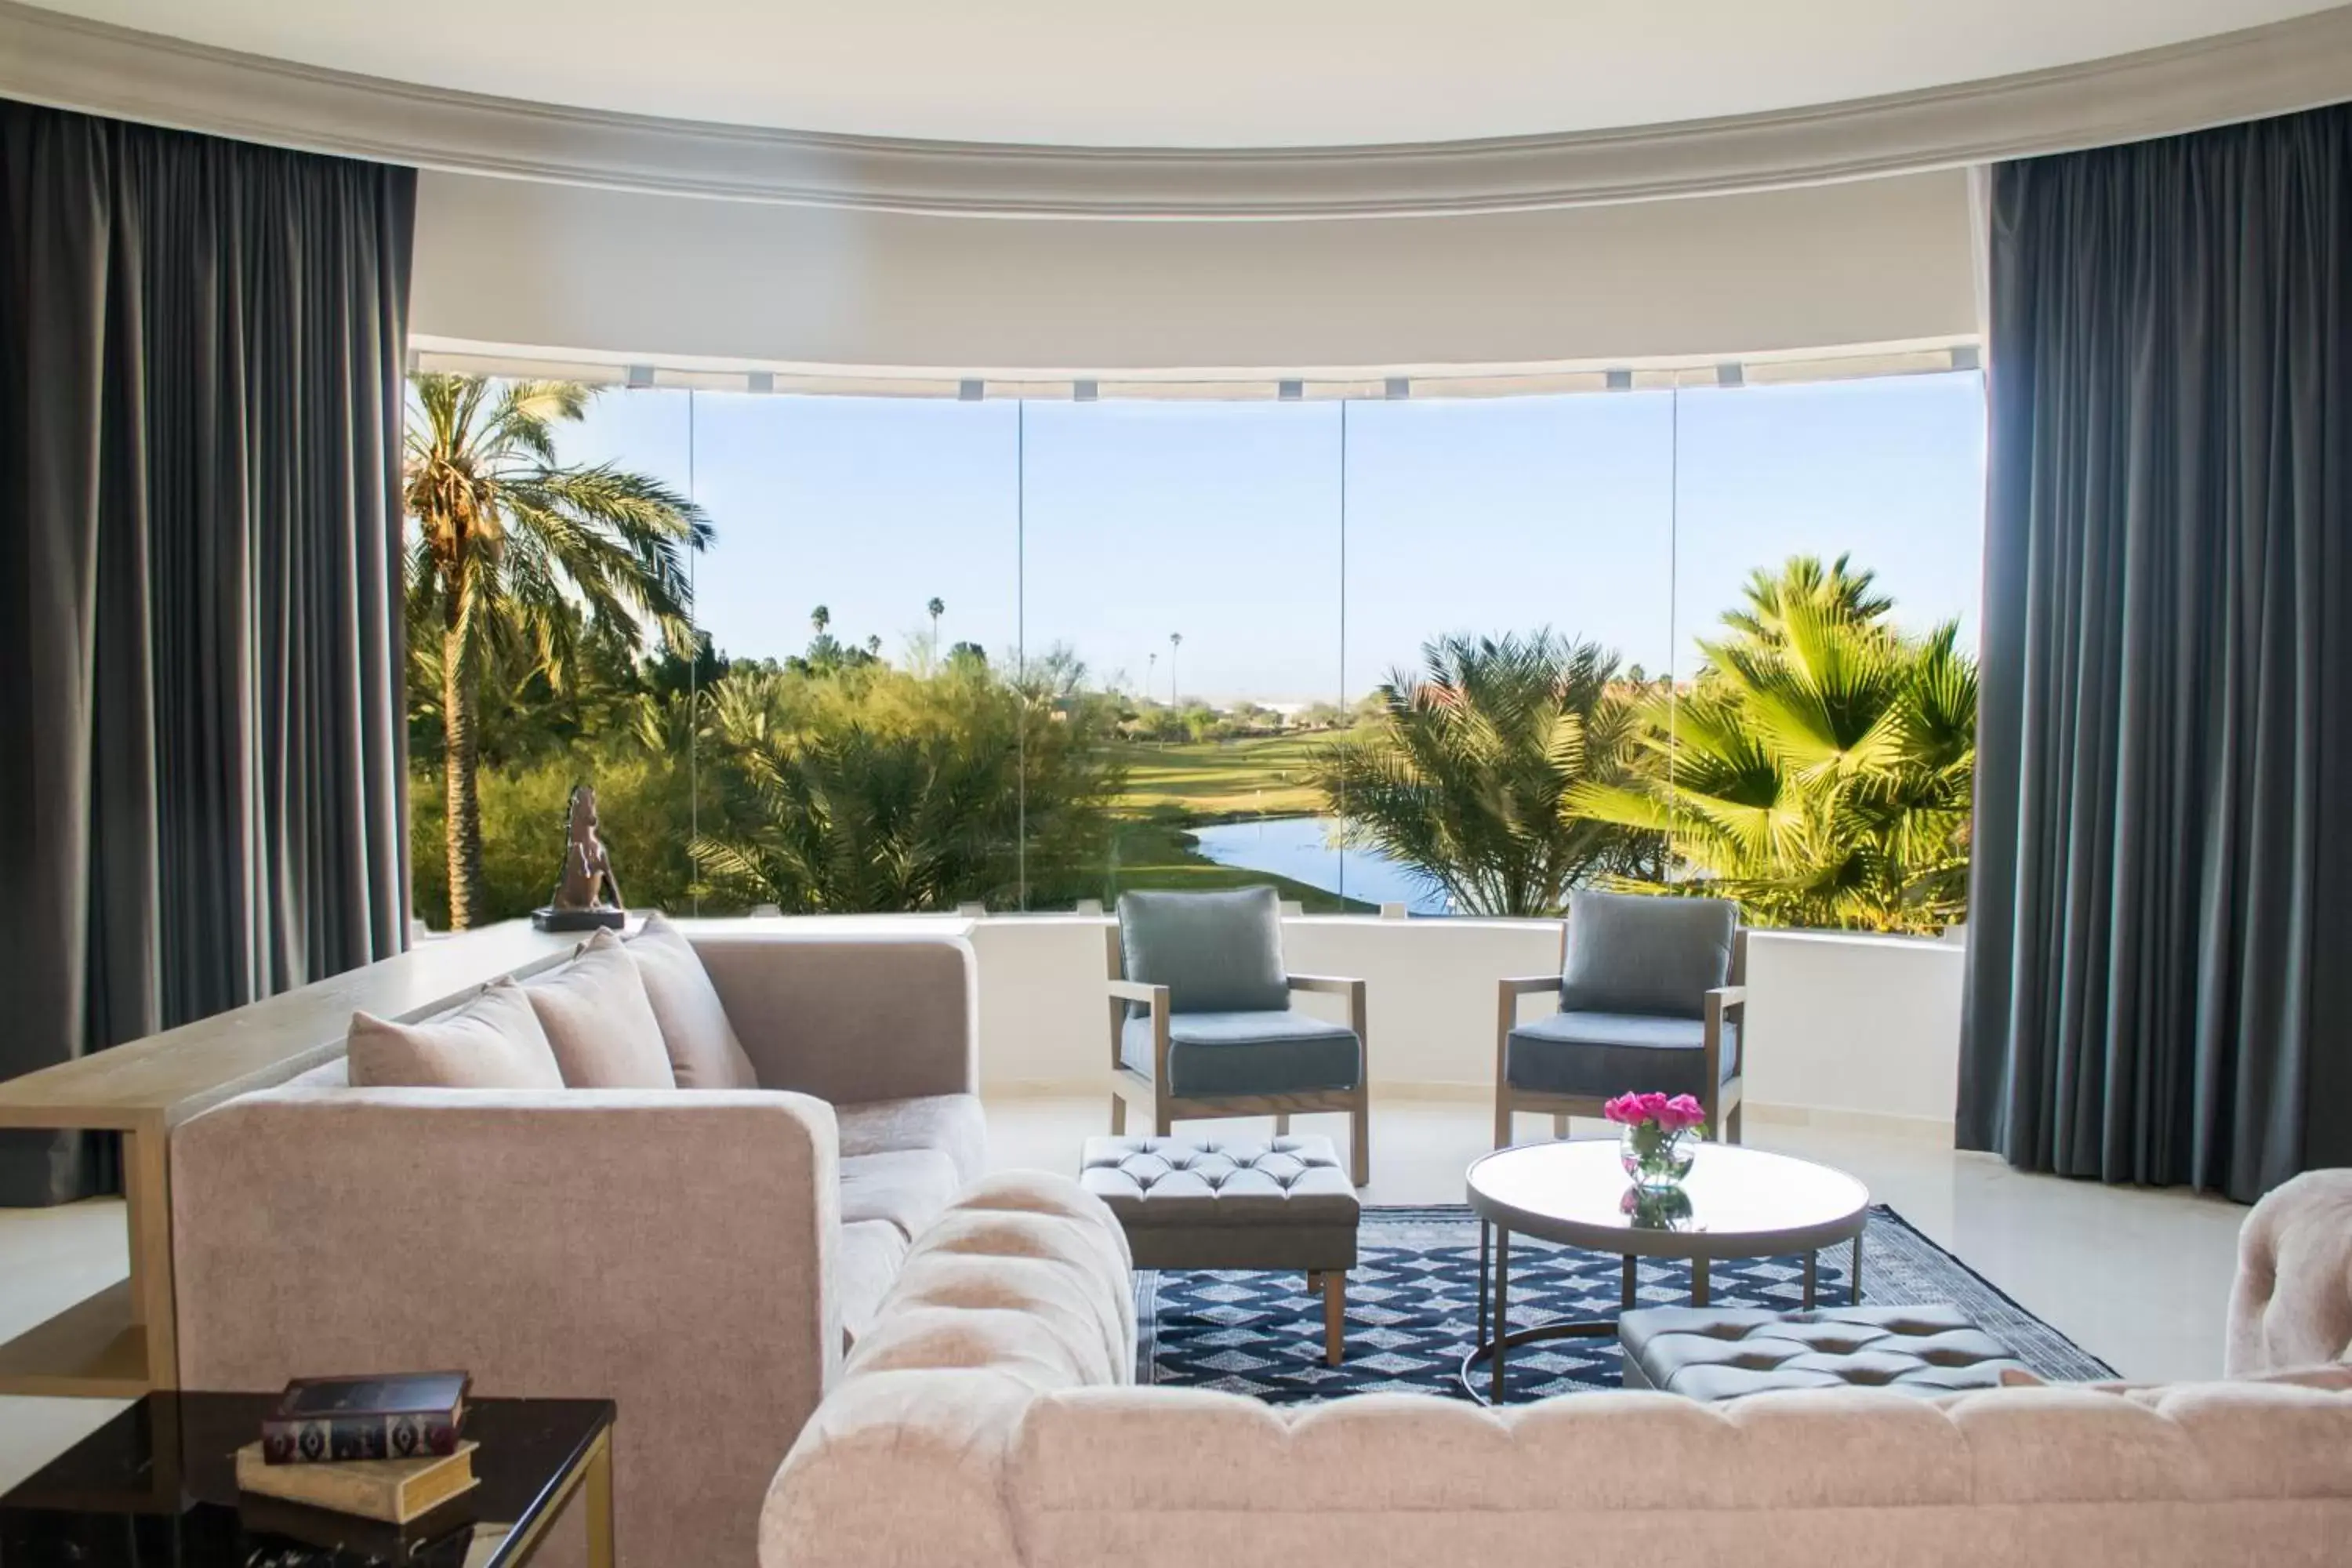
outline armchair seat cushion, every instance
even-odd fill
[[[1158,1087],[1179,1098],[1269,1095],[1357,1088],[1362,1073],[1361,1045],[1351,1028],[1297,1010],[1276,1012],[1200,1012],[1173,1014],[1170,1019],[1169,1083]],[[1148,1077],[1152,1071],[1151,1019],[1141,1017],[1129,1019],[1121,1031],[1121,1064]]]
[[[1606,1099],[1629,1091],[1658,1091],[1705,1097],[1702,1019],[1629,1014],[1564,1011],[1520,1025],[1507,1036],[1504,1078],[1511,1088],[1532,1092]],[[1723,1024],[1722,1079],[1727,1082],[1738,1074],[1738,1024],[1727,1017]]]

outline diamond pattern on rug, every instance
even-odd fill
[[[1299,1272],[1227,1270],[1139,1271],[1136,1282],[1139,1326],[1138,1381],[1238,1392],[1275,1403],[1309,1402],[1364,1392],[1402,1392],[1467,1398],[1457,1374],[1476,1336],[1478,1225],[1467,1207],[1365,1210],[1358,1268],[1349,1277],[1347,1358],[1339,1369],[1323,1365],[1322,1306]],[[1864,1302],[1876,1306],[1952,1302],[2040,1374],[2057,1382],[2108,1378],[2114,1373],[1925,1237],[1887,1206],[1874,1205],[1864,1241]],[[1514,1237],[1509,1318],[1514,1329],[1568,1320],[1614,1319],[1620,1307],[1621,1258]],[[1506,1359],[1507,1401],[1620,1387],[1621,1355],[1614,1335],[1542,1342],[1517,1349]],[[1796,1257],[1716,1262],[1709,1272],[1713,1304],[1795,1311],[1802,1306],[1802,1258]],[[1643,1305],[1688,1304],[1690,1279],[1686,1262],[1643,1262],[1636,1296]],[[1850,1247],[1842,1244],[1818,1255],[1818,1303],[1828,1307],[1847,1301]]]

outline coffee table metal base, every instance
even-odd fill
[[[1465,1392],[1484,1405],[1501,1402],[1504,1394],[1507,1352],[1511,1348],[1555,1339],[1614,1337],[1618,1325],[1615,1317],[1562,1321],[1516,1331],[1507,1331],[1509,1231],[1481,1218],[1476,1343],[1463,1360],[1459,1375]],[[1703,1308],[1710,1304],[1709,1259],[1691,1258],[1691,1305]],[[1636,1303],[1639,1258],[1627,1254],[1622,1258],[1621,1311],[1632,1310]],[[1863,1236],[1858,1232],[1852,1240],[1848,1305],[1860,1304],[1863,1264]],[[1802,1306],[1809,1310],[1817,1304],[1817,1255],[1810,1250],[1803,1256]],[[1481,1392],[1476,1369],[1481,1362],[1489,1363],[1489,1392]],[[1489,1296],[1490,1254],[1492,1280],[1491,1334]]]

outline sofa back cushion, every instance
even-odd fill
[[[1728,984],[1738,911],[1729,900],[1578,891],[1571,892],[1566,931],[1560,1011],[1690,1017],[1702,1016],[1706,992]]]
[[[757,1089],[759,1079],[705,968],[684,935],[657,911],[647,917],[641,931],[624,944],[635,965],[656,1022],[677,1086],[688,1089]]]
[[[1211,892],[1129,892],[1117,904],[1123,965],[1128,979],[1170,988],[1170,1012],[1281,1012],[1288,1006],[1288,981],[1282,956],[1278,893],[1271,886]]]
[[[660,1027],[636,965],[612,931],[598,931],[571,963],[526,980],[522,985],[556,1058],[565,1087],[603,1089],[669,1089],[677,1087]]]
[[[348,1029],[346,1064],[349,1082],[355,1087],[526,1089],[563,1088],[563,1078],[549,1039],[523,990],[510,979],[501,979],[460,1007],[424,1023],[402,1024],[355,1012]]]

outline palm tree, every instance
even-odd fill
[[[826,634],[831,619],[829,608],[821,603],[813,609],[810,618],[814,634],[821,638]]]
[[[562,466],[554,449],[557,426],[582,418],[592,393],[573,384],[428,374],[416,377],[405,444],[404,507],[413,524],[406,570],[412,626],[438,628],[451,929],[466,929],[484,912],[478,774],[481,752],[478,688],[486,659],[542,674],[559,691],[566,686],[584,633],[642,641],[647,623],[680,651],[693,647],[685,552],[708,547],[712,531],[698,506],[656,479],[607,466]]]
[[[1965,917],[1977,677],[1949,623],[1921,637],[1904,637],[1885,621],[1893,603],[1872,590],[1872,574],[1802,556],[1749,579],[1745,606],[1724,616],[1733,637],[1701,645],[1706,663],[1689,692],[1654,694],[1647,705],[1644,765],[1632,781],[1580,786],[1573,808],[1609,821],[1665,832],[1695,879],[1682,886],[1737,897],[1753,919],[1786,925],[1929,932]]]
[[[1171,646],[1171,708],[1179,707],[1177,668],[1177,651],[1181,647],[1182,637],[1181,632],[1171,632],[1169,638]]]
[[[1636,708],[1617,679],[1615,656],[1594,646],[1540,632],[1529,637],[1451,636],[1424,645],[1423,671],[1395,671],[1379,690],[1379,718],[1326,748],[1316,764],[1315,783],[1349,841],[1375,848],[1436,882],[1463,913],[1540,916],[1559,910],[1570,888],[1604,876],[1656,874],[1661,868],[1659,835],[1585,818],[1568,807],[1569,795],[1580,784],[1620,778],[1634,744]]]
[[[927,612],[931,623],[932,644],[936,649],[939,633],[939,625],[946,607],[942,599],[934,595],[928,601]]]

